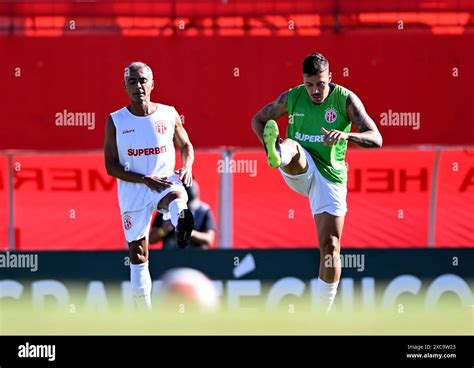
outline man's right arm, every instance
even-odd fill
[[[111,116],[109,116],[106,123],[105,133],[104,154],[106,170],[108,175],[118,178],[124,181],[135,183],[140,183],[145,184],[143,175],[138,174],[127,170],[127,168],[122,166],[119,161],[118,152],[116,141],[116,129]]]
[[[252,127],[255,133],[263,145],[263,132],[265,124],[269,120],[277,120],[284,116],[288,111],[288,91],[284,91],[275,101],[271,102],[261,109],[252,119]]]

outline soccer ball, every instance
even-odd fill
[[[188,268],[177,268],[167,271],[162,277],[162,284],[160,294],[161,299],[167,306],[176,306],[176,302],[182,308],[189,308],[196,310],[209,312],[216,311],[219,307],[219,296],[218,291],[211,280],[204,274],[196,269]]]

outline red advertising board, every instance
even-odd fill
[[[343,237],[343,245],[351,247],[426,247],[428,242],[429,205],[434,157],[434,151],[410,149],[404,150],[352,150],[348,149],[347,160],[349,167],[348,192],[348,212],[346,219]]]
[[[265,151],[261,150],[235,154],[232,159],[236,168],[233,179],[233,248],[304,247],[314,247],[316,243],[315,227],[307,199],[303,196],[291,190],[286,184],[278,171],[267,166]]]
[[[428,236],[429,205],[434,152],[415,150],[356,150],[348,150],[347,160],[349,164],[348,199],[348,210],[342,241],[344,247],[427,247]],[[270,169],[266,163],[265,154],[261,151],[235,155],[234,160],[238,162],[255,160],[258,171],[254,177],[247,173],[237,173],[234,177],[234,244],[235,248],[256,247],[260,248],[275,247],[315,247],[317,243],[315,226],[310,210],[308,201],[305,197],[294,192],[286,185],[277,170]]]
[[[0,250],[8,249],[8,239],[9,210],[8,179],[8,157],[6,156],[0,155]]]
[[[348,191],[348,208],[342,240],[342,247],[400,248],[427,247],[432,239],[436,247],[472,247],[474,243],[473,219],[474,197],[474,155],[472,150],[441,150],[437,159],[435,150],[399,149],[366,150],[350,148],[347,155],[349,170]],[[106,174],[101,153],[87,154],[22,154],[11,157],[14,168],[14,229],[17,250],[46,250],[125,249],[116,190],[116,181]],[[220,151],[196,152],[194,175],[200,186],[202,200],[211,206],[217,225],[219,216],[219,175],[227,170],[233,175],[233,247],[238,248],[270,248],[317,247],[316,231],[307,198],[292,191],[286,184],[277,170],[269,169],[263,150],[235,152],[229,162],[220,161],[222,157]],[[8,197],[8,157],[0,155],[0,249],[8,249],[9,202]],[[430,237],[430,222],[435,228]],[[433,175],[438,179],[433,186]],[[160,243],[151,247],[160,249]]]
[[[435,243],[437,247],[460,247],[458,246],[471,247],[474,245],[474,150],[453,150],[441,151],[439,163],[437,187],[436,202]]]

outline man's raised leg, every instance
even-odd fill
[[[308,164],[302,148],[299,143],[291,139],[281,140],[277,123],[273,120],[269,120],[265,125],[263,135],[264,144],[267,155],[267,160],[269,165],[274,168],[281,167],[284,172],[291,175],[297,175],[305,173],[308,169]]]
[[[191,234],[194,228],[194,219],[192,214],[187,205],[187,194],[179,191],[173,191],[168,194],[162,199],[158,205],[158,209],[168,210],[170,213],[170,218],[171,222],[175,228],[177,239],[177,243],[178,247],[182,248],[186,247],[191,236]]]

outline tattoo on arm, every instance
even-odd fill
[[[252,119],[252,128],[259,139],[263,144],[263,133],[265,124],[269,119],[277,120],[284,116],[288,111],[288,91],[285,91],[274,101],[268,104],[261,109]]]
[[[360,99],[354,94],[350,93],[346,101],[346,109],[349,120],[354,124],[359,133],[349,133],[349,140],[363,147],[382,147],[382,138],[375,123],[367,113]]]
[[[288,90],[279,96],[276,100],[266,105],[258,114],[262,121],[266,121],[272,119],[276,120],[280,118],[286,114],[288,109]]]

